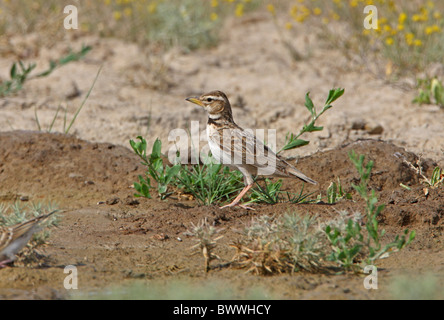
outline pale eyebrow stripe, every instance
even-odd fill
[[[223,101],[225,100],[221,97],[217,96],[206,96],[206,98],[210,98],[214,100],[218,100]]]

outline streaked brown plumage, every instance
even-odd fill
[[[13,262],[16,258],[16,254],[22,250],[27,244],[35,232],[39,231],[39,223],[48,218],[59,210],[55,210],[46,215],[42,215],[19,224],[13,226],[7,227],[0,227],[0,268],[6,266],[6,264]]]
[[[207,136],[210,149],[214,157],[220,162],[231,167],[237,168],[244,176],[245,187],[232,203],[221,208],[229,207],[237,205],[243,196],[252,186],[254,181],[252,176],[266,170],[269,166],[271,159],[273,166],[271,175],[282,177],[296,177],[308,183],[317,184],[317,182],[305,175],[281,157],[277,155],[250,132],[243,129],[234,122],[230,103],[226,95],[220,91],[213,91],[198,97],[192,97],[185,99],[204,108],[208,111]]]

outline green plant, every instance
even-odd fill
[[[307,132],[322,131],[323,127],[319,126],[315,126],[315,123],[320,116],[326,111],[332,107],[332,103],[344,94],[345,89],[338,88],[336,89],[332,89],[330,90],[322,111],[318,114],[312,100],[311,99],[308,92],[305,97],[305,106],[309,111],[311,115],[311,119],[310,123],[303,126],[299,133],[295,135],[292,133],[287,134],[284,146],[277,152],[278,154],[283,151],[301,147],[310,143],[308,141],[298,138],[303,134]]]
[[[434,188],[438,187],[440,183],[444,185],[444,174],[443,170],[439,167],[435,167],[432,173],[432,174],[431,178],[429,178],[424,174],[423,169],[421,165],[421,159],[416,160],[417,167],[416,167],[402,155],[397,155],[397,157],[400,157],[406,165],[418,174],[421,178],[421,182],[432,188]]]
[[[401,236],[397,235],[393,241],[383,246],[380,241],[381,236],[385,234],[384,230],[380,231],[379,226],[378,217],[384,208],[384,205],[377,205],[378,200],[373,189],[369,192],[368,184],[371,176],[371,171],[374,165],[373,161],[369,161],[364,165],[364,155],[359,156],[353,151],[348,154],[360,177],[360,184],[352,186],[365,202],[365,234],[363,231],[360,220],[354,219],[348,219],[344,227],[341,228],[336,225],[326,225],[325,232],[332,248],[332,252],[328,257],[329,260],[337,263],[341,266],[347,269],[355,267],[358,258],[368,264],[372,264],[375,260],[386,257],[392,252],[400,250],[410,243],[415,237],[415,231],[409,232],[407,228]]]
[[[433,188],[437,187],[440,183],[443,184],[444,184],[444,173],[442,169],[438,167],[435,167],[432,173],[432,175],[430,179],[426,179],[426,181],[425,181],[429,186]]]
[[[159,197],[163,200],[173,193],[168,190],[168,187],[173,181],[181,168],[180,163],[172,166],[164,165],[161,152],[162,142],[157,138],[152,148],[152,152],[148,157],[146,153],[147,145],[146,140],[142,137],[138,135],[139,142],[136,142],[130,139],[130,144],[134,151],[142,159],[142,164],[148,168],[145,178],[139,175],[139,183],[134,183],[134,187],[138,193],[134,195],[138,197],[142,196],[147,198],[151,198],[150,192],[151,186],[151,182],[150,177],[157,182],[157,190]]]
[[[215,163],[210,158],[205,165],[196,165],[189,167],[184,166],[177,177],[178,181],[178,187],[184,190],[184,192],[192,194],[200,204],[208,205],[225,201],[228,201],[234,197],[244,186],[242,182],[242,174],[237,171],[233,171],[221,164]]]
[[[341,183],[339,177],[337,179],[337,183],[333,181],[333,183],[332,181],[327,189],[327,203],[332,204],[333,204],[343,199],[352,199],[352,197],[350,193],[345,193],[343,190],[342,184]]]
[[[70,52],[67,56],[63,57],[56,61],[51,60],[48,69],[42,72],[32,76],[31,73],[36,66],[36,63],[31,63],[25,66],[23,62],[13,63],[10,70],[10,80],[5,81],[0,84],[0,97],[15,93],[22,89],[25,82],[32,79],[48,76],[50,74],[58,67],[62,66],[68,63],[73,61],[77,61],[84,57],[92,48],[89,46],[83,46],[79,52]],[[20,68],[19,70],[18,65]]]
[[[139,175],[139,182],[134,183],[134,187],[138,193],[136,196],[141,196],[151,198],[150,191],[152,188],[150,178],[154,179],[157,183],[158,194],[162,200],[173,193],[168,190],[169,186],[183,190],[183,192],[190,194],[201,204],[208,205],[229,200],[238,192],[243,188],[241,172],[231,171],[228,167],[215,163],[210,156],[205,165],[182,166],[179,162],[172,166],[164,165],[161,155],[161,142],[158,138],[153,145],[151,154],[148,158],[146,154],[147,145],[146,141],[143,137],[139,136],[139,143],[130,139],[130,144],[134,151],[142,160],[142,164],[148,168],[147,173],[145,177]]]
[[[264,188],[263,188],[256,182],[256,187],[252,189],[252,192],[250,196],[251,202],[261,202],[271,204],[275,204],[279,202],[280,198],[279,196],[281,192],[282,183],[282,179],[280,179],[275,182],[271,182],[270,179],[266,178]]]
[[[293,193],[286,191],[285,192],[281,190],[282,186],[282,180],[280,179],[273,183],[270,179],[266,178],[264,182],[264,188],[256,181],[256,187],[253,188],[250,198],[250,201],[245,204],[253,202],[261,203],[274,204],[282,202],[297,203],[309,202],[308,197],[314,193],[304,193],[304,184],[299,193]]]
[[[436,78],[432,79],[418,79],[418,89],[419,91],[417,96],[413,100],[414,103],[423,104],[435,104],[441,107],[444,107],[444,87],[442,83]]]
[[[277,153],[279,153],[285,150],[289,150],[307,145],[309,141],[298,138],[303,134],[307,132],[322,131],[323,127],[314,125],[318,118],[326,111],[332,107],[332,103],[344,94],[345,89],[338,88],[336,89],[331,89],[326,100],[323,108],[321,112],[317,113],[316,109],[312,100],[310,97],[308,92],[305,97],[305,105],[311,115],[311,121],[307,124],[304,125],[298,134],[287,133],[284,145]],[[269,179],[265,179],[265,185],[263,189],[256,181],[256,187],[252,189],[251,202],[262,202],[272,204],[285,201],[285,197],[283,197],[284,192],[280,190],[282,186],[282,179],[272,183]],[[303,194],[303,187],[301,191],[298,195],[292,193],[286,192],[287,199],[286,200],[292,203],[298,203],[306,201],[306,199],[310,194]]]

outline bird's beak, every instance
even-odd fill
[[[204,104],[196,97],[188,97],[190,98],[186,98],[186,100],[193,103],[198,105],[202,107],[204,107]]]

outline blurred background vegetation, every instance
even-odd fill
[[[443,26],[444,1],[378,0],[282,0],[278,1],[268,0],[99,0],[68,1],[50,0],[0,0],[0,32],[3,39],[0,43],[0,51],[7,51],[7,39],[12,35],[36,33],[43,46],[51,46],[65,36],[63,21],[66,15],[62,12],[65,5],[72,4],[78,8],[79,26],[78,34],[94,34],[104,37],[115,37],[145,45],[154,44],[163,51],[175,45],[187,50],[193,50],[217,45],[222,25],[227,18],[241,18],[248,12],[261,10],[272,16],[280,34],[289,39],[302,31],[301,26],[307,26],[332,46],[342,49],[347,56],[358,56],[367,62],[376,60],[387,76],[403,74],[414,74],[433,64],[441,62],[444,45]],[[378,29],[365,29],[362,24],[365,17],[363,10],[366,5],[375,5],[378,10]]]

